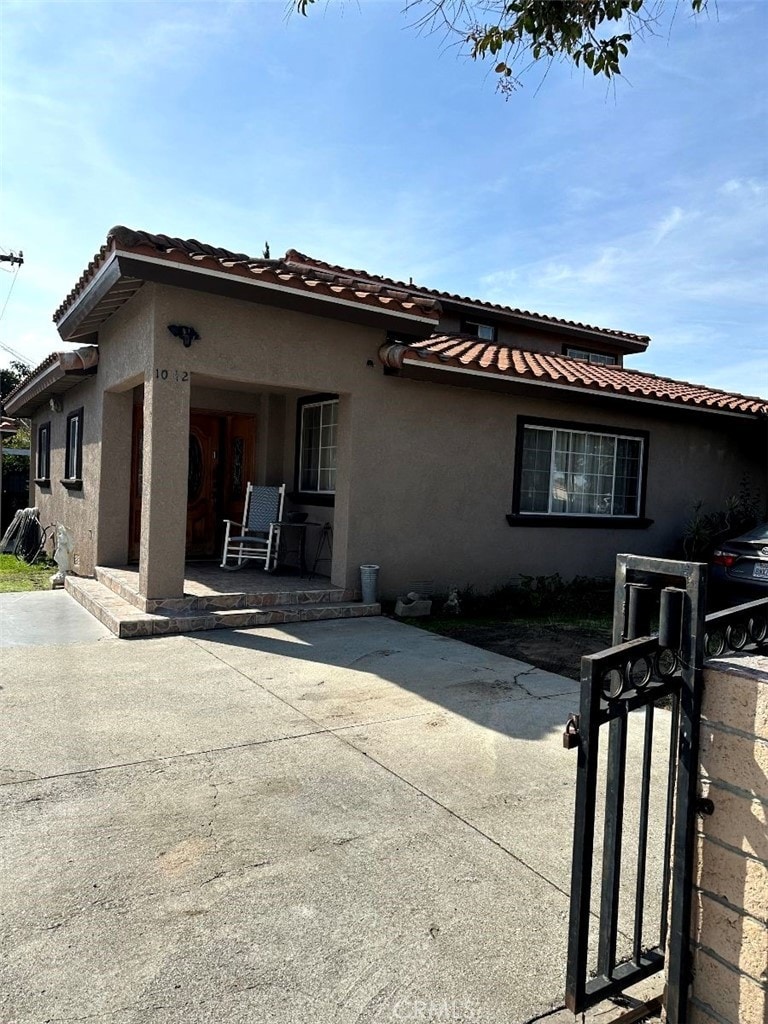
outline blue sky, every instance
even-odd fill
[[[0,342],[35,364],[62,344],[50,318],[114,223],[196,239],[259,256],[266,239],[274,256],[292,247],[322,259],[522,308],[653,336],[649,352],[628,362],[637,369],[768,397],[768,102],[768,2],[710,0],[710,14],[694,20],[681,0],[672,29],[636,46],[616,87],[562,66],[533,72],[508,102],[499,95],[487,66],[462,59],[438,37],[414,31],[400,1],[319,4],[309,18],[287,17],[285,2],[81,3],[3,0],[2,16],[0,247],[25,253],[15,284],[7,264],[0,265]],[[12,357],[0,349],[0,366]]]

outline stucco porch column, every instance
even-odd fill
[[[185,557],[190,398],[189,374],[173,370],[152,370],[145,380],[144,401],[144,438],[139,589],[142,596],[150,599],[181,597],[183,592]]]
[[[104,566],[118,566],[126,564],[128,556],[129,513],[130,505],[133,396],[131,389],[121,392],[103,392],[102,399],[99,492],[97,511],[96,564]]]

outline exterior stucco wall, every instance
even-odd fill
[[[54,413],[46,404],[33,416],[33,474],[37,426],[47,421],[51,423],[50,487],[42,488],[32,483],[30,491],[31,503],[41,509],[41,524],[63,523],[74,537],[74,570],[81,575],[92,575],[96,563],[121,564],[127,560],[128,504],[130,481],[132,385],[143,377],[154,320],[152,287],[144,286],[132,301],[117,312],[104,327],[99,337],[99,363],[97,371],[62,396],[62,412]],[[61,483],[65,470],[66,415],[78,408],[83,408],[83,444],[82,489],[70,490]]]
[[[97,525],[98,466],[100,445],[102,398],[96,377],[89,377],[61,396],[62,412],[55,412],[45,406],[32,418],[32,462],[34,474],[37,443],[37,429],[42,423],[51,422],[50,485],[46,487],[30,482],[30,504],[40,509],[40,522],[43,527],[57,523],[65,526],[74,540],[73,559],[73,571],[87,575],[92,571]],[[61,482],[65,474],[65,449],[67,416],[79,408],[83,408],[83,489],[69,490]]]
[[[383,593],[403,592],[411,581],[434,581],[436,589],[471,584],[482,591],[522,574],[611,575],[618,551],[664,555],[675,547],[694,501],[701,498],[709,509],[721,507],[727,496],[735,493],[745,472],[765,492],[764,462],[754,429],[749,435],[724,418],[711,417],[711,426],[680,418],[671,421],[628,404],[627,413],[543,399],[522,399],[388,377],[365,407],[353,401],[353,478],[362,514],[352,521],[354,538],[350,561],[381,563]],[[647,529],[612,529],[509,526],[506,520],[512,501],[516,423],[521,415],[648,430],[650,434],[646,514],[655,522]]]
[[[566,398],[517,398],[449,385],[416,382],[383,375],[377,355],[385,331],[166,287],[158,292],[158,330],[173,320],[194,325],[202,338],[189,349],[172,348],[178,366],[202,375],[252,381],[289,392],[285,416],[284,477],[290,488],[293,477],[296,391],[341,394],[338,484],[335,514],[335,548],[346,547],[342,582],[355,583],[358,564],[372,562],[382,565],[382,594],[392,597],[413,581],[432,580],[437,588],[472,584],[483,590],[521,574],[610,575],[618,551],[665,555],[675,546],[696,499],[715,509],[736,491],[745,473],[765,495],[765,431],[725,416],[702,417],[686,411],[675,414],[639,403],[575,405]],[[650,431],[646,514],[655,522],[647,529],[509,527],[505,517],[511,509],[516,421],[518,414]],[[310,510],[312,517],[325,522],[323,509]]]
[[[99,373],[67,395],[68,403],[84,404],[78,393],[90,394],[85,424],[84,487],[77,527],[82,571],[90,571],[95,561],[125,561],[130,463],[130,389],[163,373],[164,398],[154,400],[174,405],[177,389],[186,389],[189,406],[256,413],[258,420],[258,470],[261,482],[294,482],[296,399],[303,394],[336,393],[340,396],[336,507],[304,506],[314,521],[334,523],[333,582],[355,586],[360,563],[380,563],[382,596],[395,597],[416,582],[431,581],[435,590],[472,585],[483,591],[524,574],[611,575],[617,551],[665,555],[673,549],[697,499],[711,509],[721,507],[746,474],[766,498],[765,426],[725,416],[677,412],[631,401],[576,403],[565,393],[553,400],[534,388],[523,398],[455,385],[414,381],[383,374],[377,355],[386,330],[165,286],[145,286],[101,330]],[[655,522],[648,529],[510,527],[506,520],[512,501],[517,416],[538,416],[570,422],[641,429],[650,433],[646,515]],[[184,520],[186,451],[157,433],[155,444],[173,464],[177,481],[164,498],[171,524]],[[43,518],[64,520],[77,499],[61,487]],[[187,349],[166,330],[169,323],[192,324],[201,337]],[[171,546],[158,545],[153,558],[164,559]],[[102,402],[103,388],[112,395]]]

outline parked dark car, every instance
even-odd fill
[[[710,585],[720,604],[731,605],[768,596],[768,523],[758,526],[742,535],[720,544],[713,554],[710,564]]]

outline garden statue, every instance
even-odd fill
[[[458,594],[458,588],[452,586],[449,590],[448,598],[443,606],[443,612],[459,616],[461,610]]]
[[[54,560],[58,566],[58,570],[55,575],[51,577],[51,585],[53,589],[63,587],[65,578],[71,569],[72,555],[74,548],[74,543],[73,539],[65,526],[58,524],[56,528],[56,547],[54,555]]]

